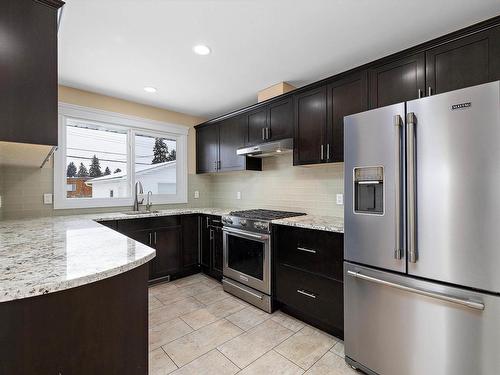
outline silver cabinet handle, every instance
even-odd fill
[[[154,232],[154,242],[156,246],[157,243],[157,232]]]
[[[401,132],[402,120],[400,115],[394,115],[395,135],[395,202],[395,227],[396,233],[395,238],[395,242],[394,259],[402,259],[401,236],[401,167]]]
[[[149,232],[149,244],[152,245],[152,234],[153,233]]]
[[[330,145],[328,142],[327,146],[326,159],[329,160],[330,158]]]
[[[316,299],[316,295],[315,295],[311,293],[309,293],[303,290],[298,289],[297,292],[310,298]]]
[[[213,240],[214,238],[214,230],[212,229],[210,229],[210,240]]]
[[[415,132],[416,118],[414,112],[407,113],[406,143],[407,163],[407,204],[408,242],[409,262],[413,263],[417,263],[416,236],[416,185],[415,181],[416,177],[415,172],[416,172],[415,159]]]
[[[223,282],[228,284],[229,285],[246,293],[253,296],[253,297],[257,298],[261,300],[263,299],[263,297],[259,295],[241,287],[228,281],[225,278]]]
[[[428,86],[428,96],[431,96],[432,94],[432,87],[430,86]]]
[[[418,89],[418,98],[422,98],[423,94],[422,90],[420,89]]]
[[[265,129],[267,129],[267,134],[266,138],[268,141],[271,137],[271,130],[269,127]]]
[[[324,145],[322,144],[321,143],[320,150],[321,155],[320,160],[323,160],[324,158]]]
[[[316,254],[318,252],[315,250],[302,247],[297,247],[297,251],[298,250],[305,252]]]
[[[265,134],[266,128],[262,128],[262,140],[263,140],[267,139],[265,138]]]
[[[388,281],[365,275],[359,272],[352,271],[348,270],[347,273],[350,276],[367,281],[386,286],[391,287],[408,292],[417,294],[440,300],[449,302],[457,304],[478,310],[484,310],[486,306],[482,303],[473,301],[452,296],[429,291],[417,288],[411,287]]]

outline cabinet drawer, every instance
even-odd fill
[[[293,308],[298,311],[323,323],[340,331],[343,331],[343,283],[341,282],[314,275],[282,265],[277,266],[276,285],[276,296],[278,301]]]
[[[343,281],[343,234],[339,233],[305,229],[300,229],[292,227],[280,226],[277,228],[278,263],[292,266],[304,270],[329,277],[339,281]]]
[[[126,232],[135,230],[150,229],[180,225],[180,216],[167,216],[163,217],[154,217],[134,219],[125,219],[117,221],[117,230],[121,232]]]

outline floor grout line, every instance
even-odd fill
[[[309,369],[305,370],[302,367],[296,363],[279,352],[274,349],[276,348],[271,349],[280,356],[286,360],[297,366],[301,371],[302,369],[304,373]]]
[[[243,369],[241,368],[228,357],[222,352],[218,349],[218,347],[214,350],[216,350],[221,354],[228,360],[238,368],[239,369],[238,373],[239,372]]]
[[[172,362],[177,367],[176,370],[171,371],[170,373],[174,372],[175,371],[180,368],[177,364],[170,356],[162,347],[158,348],[161,349],[164,353]]]

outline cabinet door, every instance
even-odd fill
[[[295,128],[294,141],[294,165],[310,164],[321,163],[324,158],[326,138],[327,112],[327,93],[326,86],[323,86],[295,95],[294,100],[294,124]]]
[[[2,1],[0,16],[1,41],[0,46],[0,141],[6,141],[37,144],[52,145],[58,145],[57,89],[57,2],[38,2],[30,0],[20,0],[16,1]]]
[[[328,85],[328,98],[327,102],[328,110],[328,128],[327,126],[328,140],[326,154],[327,161],[332,162],[343,162],[344,136],[344,116],[364,111],[367,109],[368,92],[367,91],[367,71],[358,72],[334,82]]]
[[[223,235],[222,228],[218,227],[213,227],[212,248],[213,249],[212,254],[212,267],[214,274],[214,276],[218,277],[222,277],[223,267]]]
[[[247,133],[247,115],[230,118],[221,122],[219,126],[219,139],[220,171],[228,171],[241,170],[245,169],[245,156],[241,156],[237,155],[237,149],[245,145]]]
[[[261,143],[265,141],[265,136],[264,132],[267,125],[267,107],[263,107],[247,114],[248,122],[248,140],[247,144],[252,145]]]
[[[488,30],[441,45],[426,52],[426,79],[428,90],[432,94],[436,94],[463,88],[496,80],[500,78],[500,26],[492,29]]]
[[[219,144],[219,126],[217,123],[196,129],[196,140],[197,150],[196,154],[197,162],[197,173],[217,172],[217,167]]]
[[[268,129],[269,127],[268,136],[269,138],[266,140],[276,140],[293,137],[293,101],[292,96],[284,100],[270,104],[268,110]]]
[[[197,266],[198,262],[198,215],[184,215],[181,217],[182,223],[182,268],[186,269],[192,267]]]
[[[373,68],[369,70],[369,102],[370,108],[376,108],[415,99],[424,95],[425,87],[425,57],[423,52],[419,54],[413,55]]]
[[[151,278],[157,278],[166,276],[177,272],[180,270],[181,256],[181,244],[182,226],[176,226],[174,227],[162,228],[158,229],[153,232],[153,241],[156,251],[156,256],[153,261],[152,266],[152,273]]]

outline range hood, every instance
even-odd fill
[[[244,147],[237,149],[237,155],[245,155],[251,157],[260,158],[274,156],[293,151],[293,138],[287,138],[281,140],[270,142],[263,143],[258,145],[248,147]]]

